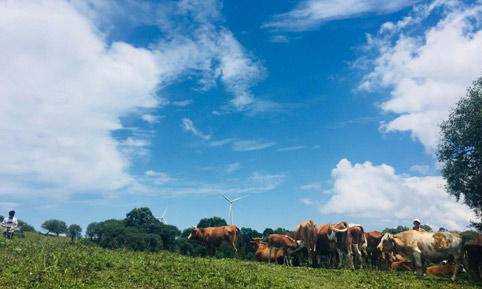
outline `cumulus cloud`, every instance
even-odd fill
[[[135,47],[123,42],[117,42],[107,45],[89,21],[64,1],[2,1],[0,5],[0,45],[2,52],[0,56],[1,69],[0,74],[0,149],[1,153],[0,170],[0,182],[12,184],[14,191],[25,195],[36,187],[61,187],[67,192],[71,190],[115,190],[130,184],[131,178],[127,171],[130,163],[118,148],[118,143],[111,137],[111,131],[121,128],[120,117],[139,109],[156,107],[155,91],[161,74],[152,51]],[[13,193],[1,185],[0,194]],[[129,139],[125,145],[134,145],[133,141]]]
[[[370,70],[361,83],[360,88],[370,91],[379,88],[387,88],[390,93],[389,99],[381,103],[380,107],[385,112],[392,113],[397,116],[383,124],[382,129],[388,132],[401,131],[410,132],[413,138],[419,140],[429,152],[435,149],[439,140],[439,124],[447,118],[450,110],[465,93],[467,88],[482,73],[482,32],[481,28],[482,14],[482,5],[478,2],[474,4],[466,4],[461,1],[436,1],[431,4],[419,7],[410,15],[396,23],[389,22],[384,24],[377,35],[368,37],[368,45],[375,53],[375,58],[369,59]],[[430,24],[435,19],[435,24]]]
[[[264,69],[241,45],[229,30],[220,25],[219,1],[185,1],[164,3],[159,6],[139,4],[134,1],[82,1],[42,0],[38,1],[0,1],[0,65],[0,152],[0,194],[57,196],[77,192],[113,192],[137,182],[129,172],[133,155],[146,155],[149,144],[149,133],[141,137],[134,135],[126,139],[113,138],[113,131],[124,129],[121,119],[125,117],[137,117],[149,123],[157,123],[158,117],[145,113],[166,104],[166,100],[157,96],[157,92],[174,81],[187,75],[196,77],[202,86],[208,88],[220,81],[233,95],[231,105],[237,110],[243,110],[254,100],[250,87],[262,76]],[[116,29],[116,21],[128,18],[131,25],[143,24],[158,25],[166,37],[149,44],[147,48],[134,47],[128,43],[109,38],[109,32]],[[129,17],[119,17],[127,11],[131,9]],[[177,105],[188,105],[184,102]]]
[[[393,226],[406,223],[416,217],[435,228],[442,226],[446,228],[460,230],[465,229],[474,216],[470,209],[464,205],[457,202],[444,191],[444,179],[439,176],[427,176],[419,177],[397,174],[393,167],[385,164],[375,165],[370,162],[352,164],[348,159],[342,159],[332,171],[331,175],[333,184],[331,190],[331,196],[327,202],[320,207],[321,214],[341,214],[350,216],[354,218],[361,217],[376,220],[388,220],[389,224]]]
[[[297,31],[309,30],[317,27],[322,23],[333,20],[351,18],[370,13],[374,13],[381,14],[393,12],[409,6],[420,1],[416,0],[393,0],[389,1],[371,0],[303,0],[293,10],[273,16],[271,20],[264,24],[263,27],[276,30]]]

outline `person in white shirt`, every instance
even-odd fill
[[[17,218],[15,216],[15,210],[14,212],[13,210],[9,212],[9,216],[4,218],[1,224],[2,227],[6,228],[13,229],[13,230],[17,228],[18,224]]]

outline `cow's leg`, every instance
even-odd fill
[[[268,258],[268,263],[271,263],[271,258],[272,246],[269,246],[269,250],[267,251],[269,251]]]
[[[457,256],[454,256],[454,264],[455,262],[453,273],[451,279],[453,281],[455,281],[456,277],[457,274],[460,267],[462,263],[462,256],[461,258],[462,252],[461,255]]]
[[[339,249],[335,250],[337,251],[338,257],[338,268],[342,268],[343,266],[343,261],[344,253]]]
[[[422,276],[423,274],[423,270],[422,257],[421,252],[417,251],[414,251],[412,254],[414,262],[415,267],[416,269],[417,275]]]

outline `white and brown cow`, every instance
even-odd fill
[[[352,257],[351,239],[349,239],[348,230],[349,225],[345,220],[337,224],[322,224],[317,229],[317,237],[316,254],[319,259],[316,263],[321,263],[321,257],[325,256],[328,257],[328,266],[343,267],[343,260],[347,259],[349,268],[354,268]]]
[[[395,235],[389,234],[384,235],[378,247],[379,250],[384,253],[394,252],[402,255],[413,262],[417,270],[417,274],[422,275],[424,271],[422,258],[428,261],[437,262],[448,259],[452,257],[455,263],[454,269],[451,280],[455,280],[456,275],[462,261],[463,255],[463,244],[461,234],[452,232],[425,232],[414,230],[408,230]]]

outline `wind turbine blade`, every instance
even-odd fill
[[[246,195],[239,197],[232,200],[232,202],[234,202],[245,198],[249,196],[250,195]]]
[[[226,200],[227,201],[230,203],[232,202],[226,195],[222,194],[222,195]]]
[[[163,210],[162,218],[164,218],[168,208],[166,207],[164,211]]]

